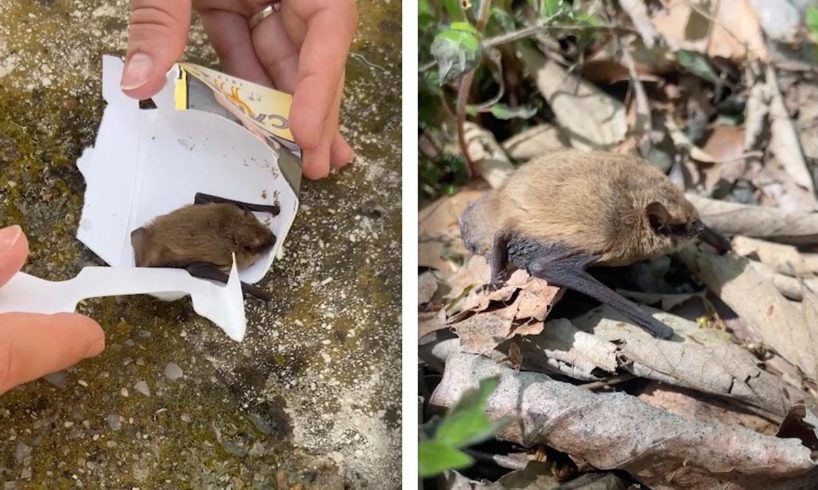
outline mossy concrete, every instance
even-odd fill
[[[348,66],[342,130],[360,156],[354,165],[321,181],[302,184],[302,208],[286,242],[284,261],[278,261],[261,285],[273,291],[275,299],[267,305],[248,300],[249,334],[241,344],[232,342],[212,324],[194,314],[188,299],[166,303],[142,296],[89,301],[80,309],[100,322],[107,334],[107,350],[98,357],[0,396],[0,481],[7,489],[37,487],[60,488],[397,488],[400,480],[400,135],[400,2],[359,0],[360,26]],[[124,54],[128,8],[126,1],[14,0],[0,3],[0,214],[0,225],[21,223],[30,238],[32,252],[25,271],[54,281],[72,277],[85,265],[102,263],[75,238],[85,184],[74,164],[84,148],[93,144],[103,107],[99,82],[102,54]],[[216,61],[196,18],[186,59],[215,67]]]

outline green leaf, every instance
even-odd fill
[[[437,34],[431,46],[431,54],[435,57],[438,67],[439,81],[441,85],[447,82],[458,78],[468,71],[477,66],[480,54],[480,45],[477,31],[470,24],[462,22],[456,22]]]
[[[674,53],[676,60],[684,69],[693,74],[713,83],[719,83],[719,79],[717,74],[705,56],[698,52],[689,50],[680,49]]]
[[[806,23],[810,30],[814,36],[818,37],[818,9],[815,5],[811,5],[807,8],[805,17]]]
[[[541,15],[544,17],[548,17],[553,16],[566,10],[565,0],[541,0]]]
[[[450,21],[465,21],[466,17],[460,4],[460,0],[444,0],[444,7],[446,11],[447,16]]]
[[[435,13],[433,9],[429,6],[428,0],[420,0],[418,4],[418,27],[420,32],[424,32],[428,29],[430,25],[434,23],[435,19]]]
[[[714,84],[714,95],[715,99],[721,99],[722,83],[713,67],[705,56],[699,52],[679,49],[674,53],[677,63],[687,71],[701,78]]]
[[[488,378],[481,381],[478,389],[465,392],[459,402],[446,416],[440,424],[435,435],[435,440],[452,446],[461,447],[482,441],[494,435],[493,434],[507,422],[496,423],[489,420],[484,411],[486,401],[500,381],[496,378]]]
[[[527,119],[531,118],[539,111],[534,107],[523,106],[511,107],[505,104],[499,103],[492,106],[490,111],[495,118],[503,120],[508,120],[516,118]]]
[[[422,478],[429,478],[450,469],[460,469],[468,467],[472,465],[474,461],[470,456],[451,446],[437,441],[420,441],[418,445],[418,464],[419,476]]]
[[[504,32],[512,31],[516,29],[516,24],[514,19],[506,10],[496,7],[491,7],[490,16],[491,27],[497,27],[499,31]]]

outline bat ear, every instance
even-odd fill
[[[664,205],[657,201],[653,201],[645,207],[645,215],[652,229],[656,232],[664,232],[667,228],[670,222],[671,217]]]
[[[150,237],[146,228],[141,227],[131,232],[131,239],[132,247],[134,251],[135,265],[139,267],[146,263],[148,259],[146,256],[148,251],[150,248]]]

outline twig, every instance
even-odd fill
[[[607,30],[620,33],[628,33],[635,34],[636,31],[627,27],[611,25],[592,26],[586,25],[545,25],[541,23],[536,25],[523,28],[519,30],[503,34],[484,40],[481,44],[482,49],[489,49],[504,44],[516,41],[544,31],[560,30],[567,31],[602,30]]]
[[[637,115],[635,125],[640,134],[639,139],[639,150],[642,156],[648,157],[652,144],[651,138],[652,126],[651,110],[647,96],[636,69],[635,63],[629,51],[621,41],[617,41],[622,52],[622,60],[627,68],[632,81],[634,92]]]
[[[472,82],[474,78],[477,68],[476,67],[464,75],[461,80],[459,85],[456,108],[456,127],[459,146],[464,159],[466,161],[470,180],[476,175],[476,167],[468,152],[468,147],[465,138],[465,132],[464,127],[466,115],[465,111]],[[482,33],[488,20],[490,11],[491,0],[481,0],[479,15],[475,25],[477,32]]]
[[[468,100],[471,85],[475,75],[476,68],[466,73],[461,79],[459,85],[456,103],[456,128],[459,147],[464,158],[470,179],[477,175],[477,171],[475,163],[472,159],[468,151],[468,146],[465,137],[465,123],[466,113],[465,111]]]
[[[628,381],[635,378],[636,376],[629,374],[623,374],[618,376],[613,377],[606,380],[602,380],[579,385],[579,387],[585,388],[591,390],[608,387]]]

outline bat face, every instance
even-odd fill
[[[258,221],[254,214],[247,210],[240,210],[242,214],[241,218],[232,223],[230,233],[235,244],[234,252],[236,253],[237,266],[241,269],[248,267],[254,263],[274,245],[275,241],[275,237],[267,226]]]
[[[720,253],[725,253],[732,248],[729,241],[705,225],[699,218],[698,213],[694,206],[682,196],[675,196],[677,199],[665,201],[669,204],[664,204],[658,201],[653,201],[645,207],[645,214],[649,232],[656,237],[653,239],[665,245],[657,248],[672,250],[677,248],[686,242],[697,237],[704,242],[712,246]]]
[[[201,205],[189,205],[157,218],[149,224],[132,232],[131,241],[134,249],[136,266],[141,267],[184,267],[196,263],[208,263],[227,270],[232,264],[232,255],[236,255],[236,265],[240,270],[249,267],[275,243],[275,235],[251,213],[233,204],[214,203]]]

